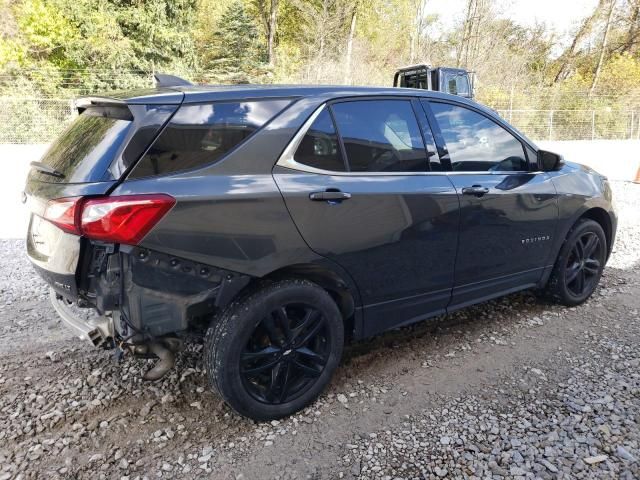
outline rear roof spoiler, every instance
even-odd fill
[[[107,106],[122,107],[126,107],[126,102],[120,99],[115,98],[103,97],[91,96],[93,97],[81,97],[75,100],[75,106],[79,114],[80,114],[89,107],[94,106]]]
[[[180,77],[172,75],[159,73],[154,73],[154,77],[156,81],[156,87],[167,87],[188,86],[192,86],[194,84]]]

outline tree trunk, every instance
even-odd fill
[[[345,74],[344,83],[348,85],[352,83],[351,73],[352,67],[352,61],[353,41],[355,33],[357,17],[357,9],[358,5],[357,2],[354,6],[351,17],[351,22],[347,42],[346,56],[345,63]]]
[[[616,1],[617,0],[611,0],[608,13],[601,47],[596,68],[590,90],[589,91],[589,96],[591,96],[595,89],[601,72],[602,66],[607,48],[608,37],[611,25],[611,21]]]
[[[621,53],[625,53],[634,54],[637,48],[639,34],[640,6],[640,1],[636,1],[636,2],[632,7],[632,14],[630,19],[630,23],[628,31],[621,49]]]
[[[269,17],[268,32],[268,61],[270,66],[273,66],[275,63],[275,39],[277,27],[277,13],[279,0],[271,0],[270,5]]]
[[[469,28],[471,23],[474,0],[468,0],[467,5],[467,11],[465,19],[463,25],[461,42],[457,51],[456,62],[456,67],[461,67],[461,61],[463,52],[468,41],[468,36],[467,32]]]
[[[591,15],[584,19],[578,31],[574,37],[570,46],[562,55],[562,62],[558,71],[554,79],[554,83],[558,83],[560,81],[565,79],[573,62],[577,48],[581,41],[590,33],[597,18],[600,12],[604,6],[605,0],[599,0],[598,4]]]

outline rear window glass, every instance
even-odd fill
[[[32,175],[37,176],[40,180],[48,182],[71,183],[93,182],[112,179],[104,177],[109,166],[119,150],[131,127],[133,118],[127,107],[89,107],[76,119],[50,147],[41,160],[41,162],[63,175],[61,176],[46,175],[32,168]]]
[[[218,160],[264,125],[291,102],[287,99],[235,102],[220,102],[208,104],[186,105],[181,107],[168,125],[134,169],[129,177],[136,178],[165,174],[206,165]]]

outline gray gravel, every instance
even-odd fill
[[[256,423],[235,415],[208,388],[200,359],[200,345],[191,345],[179,358],[177,367],[161,383],[143,383],[141,376],[151,363],[131,358],[116,366],[110,352],[94,350],[70,336],[47,303],[46,289],[27,263],[21,241],[0,241],[0,356],[0,478],[254,478],[542,478],[640,478],[640,273],[640,185],[616,183],[614,187],[620,218],[618,241],[599,290],[587,304],[570,310],[546,303],[526,292],[470,308],[444,318],[395,331],[349,347],[329,391],[303,412],[279,422]]]

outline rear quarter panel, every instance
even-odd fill
[[[302,99],[294,103],[261,130],[221,160],[209,166],[172,175],[125,181],[114,190],[113,195],[152,193],[166,193],[177,199],[176,205],[142,241],[141,246],[218,267],[254,276],[263,276],[282,267],[298,263],[312,262],[320,258],[307,247],[291,219],[271,172],[278,157],[298,129],[318,104],[318,100]]]

